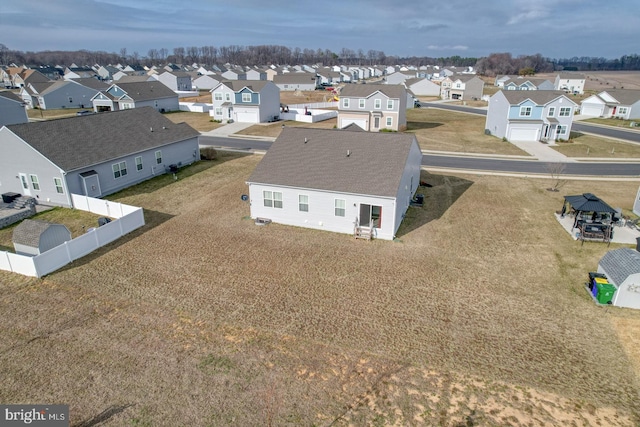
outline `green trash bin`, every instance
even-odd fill
[[[614,295],[616,290],[615,286],[609,283],[597,283],[597,287],[598,291],[596,297],[597,301],[601,304],[611,304]]]

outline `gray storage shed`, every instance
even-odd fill
[[[617,289],[611,303],[615,306],[640,309],[640,252],[629,248],[620,248],[606,253],[599,262],[598,268],[598,272],[605,274],[609,282],[614,285]]]
[[[45,221],[25,219],[22,223],[17,226],[14,230],[12,239],[16,253],[22,255],[35,256],[47,251],[72,239],[71,233],[67,227],[61,224],[50,223]]]

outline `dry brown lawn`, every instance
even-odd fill
[[[78,111],[87,110],[92,110],[90,105],[89,108],[81,109],[50,109],[46,110],[38,109],[27,109],[27,115],[29,119],[39,119],[48,120],[61,118],[74,117]]]
[[[618,246],[573,241],[554,219],[553,212],[561,207],[563,195],[593,191],[613,205],[630,209],[638,183],[569,181],[560,193],[546,192],[547,180],[452,174],[424,174],[426,203],[423,208],[411,208],[395,242],[354,240],[351,236],[272,224],[261,228],[248,219],[249,207],[239,196],[247,191],[245,181],[261,157],[228,154],[213,162],[201,162],[181,173],[177,182],[163,176],[112,197],[145,208],[146,226],[41,280],[0,272],[0,343],[0,401],[69,403],[72,425],[269,425],[614,426],[638,426],[639,311],[595,306],[582,284],[605,251]]]
[[[581,120],[581,122],[591,123],[624,128],[634,130],[640,130],[635,126],[631,128],[631,123],[638,123],[638,120],[625,120],[610,118],[591,118],[589,119]]]
[[[577,132],[571,132],[571,138],[566,142],[560,142],[551,148],[569,157],[582,158],[597,158],[640,159],[640,144],[621,141],[608,138],[600,137],[596,135],[584,134]]]
[[[201,132],[208,132],[223,125],[212,121],[212,119],[208,113],[188,112],[181,111],[177,112],[166,113],[164,116],[171,120],[175,123],[179,123],[183,122],[188,124],[195,129]]]

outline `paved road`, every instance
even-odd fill
[[[572,127],[572,131],[594,134],[605,137],[620,139],[636,143],[640,143],[640,132],[631,130],[626,130],[621,128],[607,127],[595,125],[574,121]],[[430,107],[473,114],[482,115],[486,116],[487,112],[485,109],[481,109],[470,107],[455,105],[449,105],[445,103],[423,103],[421,107]]]
[[[544,162],[536,161],[509,160],[458,156],[436,155],[423,155],[422,165],[427,167],[469,170],[505,172],[550,175],[549,164]],[[640,177],[640,165],[629,163],[608,163],[567,163],[562,175],[612,176]],[[271,141],[257,140],[245,138],[223,137],[200,136],[200,145],[211,145],[215,147],[222,147],[240,150],[252,151],[253,150],[266,151],[271,145]]]

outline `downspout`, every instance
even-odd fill
[[[66,180],[67,175],[65,171],[61,170],[63,184],[63,188],[67,197],[67,201],[69,206],[74,209],[70,192],[69,192]]]

